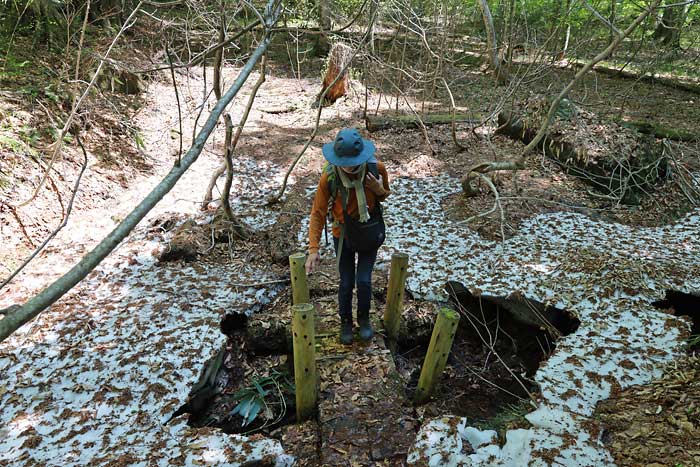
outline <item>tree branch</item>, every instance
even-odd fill
[[[280,12],[280,0],[269,0],[266,9],[266,27],[265,36],[254,51],[236,79],[224,96],[218,101],[191,147],[182,159],[181,166],[172,168],[165,177],[146,197],[119,225],[75,266],[68,272],[26,303],[8,312],[5,318],[0,321],[0,343],[21,326],[36,316],[66,293],[99,264],[133,229],[144,217],[172,188],[189,167],[196,161],[203,149],[205,143],[215,127],[218,119],[233,98],[237,94],[268,47],[271,39],[271,28],[278,19]]]

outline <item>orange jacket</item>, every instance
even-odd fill
[[[328,174],[325,170],[322,175],[315,195],[311,213],[309,228],[309,253],[317,253],[319,249],[320,241],[324,225],[324,220],[328,210],[328,205],[331,195],[328,180]],[[386,193],[381,197],[376,195],[365,185],[365,193],[367,200],[369,211],[373,210],[377,202],[384,201],[390,193],[388,175],[385,165],[381,162],[377,162],[377,168],[382,180],[383,187]],[[332,231],[333,236],[337,238],[340,237],[341,232],[338,224],[344,222],[342,203],[341,197],[339,189],[333,205],[332,212],[334,223]],[[354,188],[349,190],[347,209],[348,214],[356,218],[358,217],[358,212],[357,199]],[[354,176],[348,174],[349,178]]]

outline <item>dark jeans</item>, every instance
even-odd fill
[[[352,318],[352,297],[355,284],[357,285],[357,297],[358,315],[362,312],[368,312],[370,308],[372,290],[371,277],[373,268],[377,254],[377,250],[367,253],[357,253],[347,249],[347,245],[344,241],[343,249],[341,253],[339,265],[340,283],[338,295],[339,307],[339,313],[342,318]],[[334,237],[334,244],[337,257],[338,249],[339,239]]]

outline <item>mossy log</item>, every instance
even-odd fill
[[[695,133],[680,129],[671,128],[658,123],[643,121],[623,121],[620,125],[636,130],[641,133],[651,135],[657,138],[688,142],[700,140],[700,133]]]
[[[662,147],[649,138],[640,142],[640,147],[632,154],[610,154],[603,158],[588,158],[584,147],[578,147],[570,142],[547,134],[538,145],[539,149],[544,151],[545,155],[556,162],[568,173],[581,179],[605,195],[620,199],[623,204],[638,204],[642,194],[652,191],[652,187],[667,176],[667,160],[663,155]],[[498,133],[507,135],[526,144],[533,140],[539,128],[528,127],[519,116],[513,115],[509,112],[501,112],[498,117]]]
[[[97,78],[96,83],[99,88],[106,91],[131,95],[140,94],[146,90],[146,86],[139,75],[109,63],[105,63],[100,74]]]
[[[685,91],[696,94],[700,94],[700,84],[679,80],[681,79],[660,76],[647,73],[641,73],[619,69],[619,68],[598,64],[593,68],[593,71],[618,78],[634,79],[636,81],[643,81]],[[577,70],[581,68],[586,64],[583,61],[569,60],[567,66]]]
[[[371,133],[388,129],[397,128],[419,128],[422,120],[423,125],[427,126],[451,124],[453,119],[451,113],[437,113],[435,114],[430,114],[420,118],[411,114],[387,116],[373,116],[367,115],[365,121],[367,130]],[[471,124],[478,123],[480,120],[473,115],[460,114],[456,114],[455,119],[455,123],[467,123]]]

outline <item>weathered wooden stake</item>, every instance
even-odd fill
[[[299,252],[289,256],[291,275],[293,299],[293,305],[310,303],[310,298],[305,269],[306,254]]]
[[[437,319],[435,324],[426,356],[422,367],[420,376],[414,399],[415,403],[420,404],[425,402],[429,399],[435,388],[443,372],[456,333],[459,320],[459,314],[455,311],[448,308],[442,308],[438,313]]]
[[[315,351],[314,306],[308,302],[292,306],[293,317],[292,326],[294,362],[294,373],[296,392],[296,415],[299,422],[309,419],[314,413],[316,405],[316,372]]]
[[[409,256],[405,253],[394,253],[392,257],[387,297],[387,301],[383,319],[387,337],[392,341],[396,341],[398,337],[403,301],[406,278],[407,278]]]

